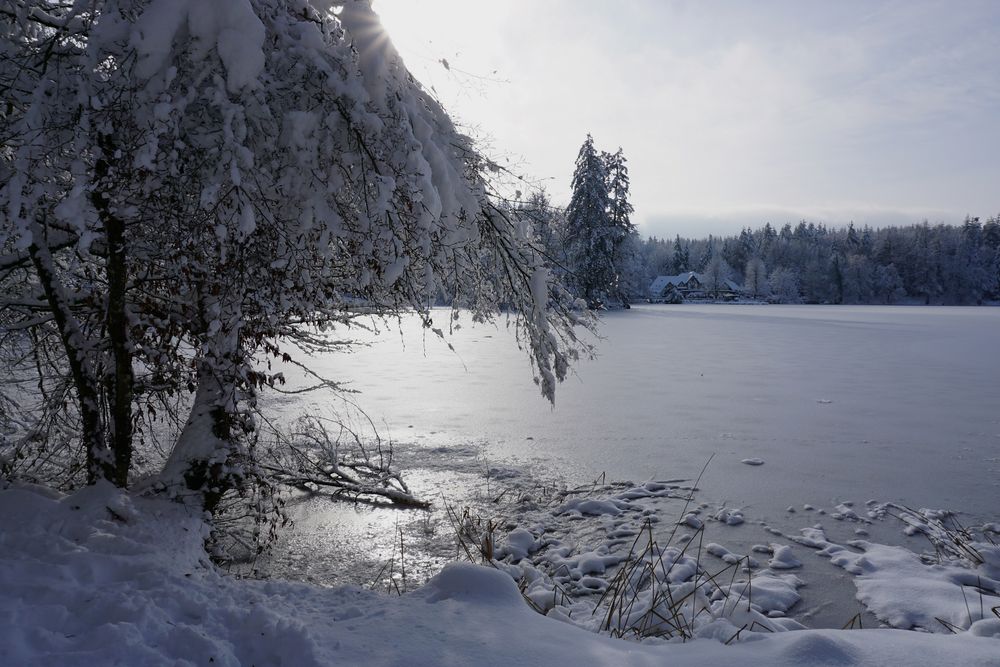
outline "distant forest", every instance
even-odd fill
[[[983,223],[977,218],[967,218],[960,226],[930,223],[874,229],[867,226],[834,228],[805,221],[776,229],[768,223],[756,230],[744,229],[739,235],[704,239],[634,239],[633,264],[626,273],[632,298],[645,298],[650,282],[658,275],[675,275],[689,271],[701,271],[720,254],[732,279],[743,284],[746,291],[762,298],[785,303],[888,304],[904,301],[931,304],[979,304],[1000,299],[1000,215]]]
[[[775,228],[769,222],[755,230],[746,227],[737,235],[693,239],[677,236],[672,240],[653,237],[642,240],[630,218],[628,169],[621,148],[614,154],[597,151],[589,134],[579,154],[573,180],[573,197],[568,207],[554,206],[545,191],[532,192],[526,201],[513,203],[510,215],[523,221],[548,260],[548,267],[570,292],[595,306],[645,300],[656,276],[675,276],[694,270],[712,286],[734,280],[750,298],[783,303],[876,304],[909,303],[971,305],[1000,301],[1000,215],[983,222],[977,217],[968,217],[959,225],[924,223],[898,227],[833,227],[806,221]]]

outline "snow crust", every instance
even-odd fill
[[[740,629],[730,623],[707,626],[699,639],[682,644],[657,642],[636,643],[605,637],[536,613],[525,604],[514,580],[503,570],[465,564],[451,564],[419,590],[401,597],[388,597],[354,587],[331,589],[278,581],[235,580],[216,570],[207,560],[202,547],[207,525],[182,504],[128,495],[105,483],[62,497],[34,486],[0,490],[0,663],[7,665],[294,665],[304,667],[340,664],[422,665],[702,665],[905,664],[917,666],[960,664],[977,667],[997,664],[997,624],[982,620],[970,632],[949,636],[888,630],[846,631],[744,632],[729,645],[722,644]],[[753,582],[777,602],[793,600],[791,575],[768,575]],[[729,620],[740,624],[742,611],[733,614]],[[527,544],[522,535],[512,541]]]

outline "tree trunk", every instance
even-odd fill
[[[107,242],[106,270],[108,282],[107,327],[114,369],[108,375],[107,385],[109,392],[111,447],[114,457],[114,470],[112,480],[119,487],[127,487],[132,454],[133,425],[132,420],[132,404],[134,392],[134,375],[132,365],[132,356],[129,344],[126,305],[127,270],[123,220],[112,213],[107,196],[95,189],[91,194],[91,200],[103,224]],[[109,176],[109,164],[104,157],[95,163],[95,181],[101,185],[105,184]],[[113,148],[107,142],[101,142],[105,153]]]
[[[233,438],[233,419],[231,402],[228,395],[233,389],[227,389],[211,370],[205,369],[200,372],[193,406],[176,444],[166,462],[161,478],[169,488],[186,490],[200,495],[203,508],[208,511],[214,511],[225,492],[234,486],[239,476],[231,468],[231,456],[237,448]]]
[[[32,225],[33,242],[28,249],[59,332],[66,354],[73,382],[78,396],[82,430],[82,439],[86,454],[88,483],[93,483],[102,478],[113,479],[112,458],[106,444],[103,420],[100,408],[98,384],[88,352],[84,335],[78,322],[69,307],[55,273],[51,255],[45,243],[41,226],[36,223]]]

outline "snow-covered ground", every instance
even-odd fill
[[[397,598],[352,587],[331,589],[295,583],[237,580],[219,573],[207,563],[201,545],[206,526],[175,502],[126,496],[105,484],[60,498],[40,489],[12,488],[0,492],[0,664],[24,666],[75,665],[243,665],[542,665],[705,665],[710,664],[779,665],[997,665],[1000,619],[980,620],[971,631],[948,635],[887,630],[742,632],[726,618],[706,621],[694,642],[630,642],[599,635],[529,609],[513,580],[505,571],[468,564],[451,564],[419,590]],[[508,549],[536,550],[538,545],[520,535],[511,539]],[[597,556],[584,563],[578,559],[575,567],[595,570]],[[860,557],[847,567],[866,567]],[[588,510],[578,503],[565,512]],[[653,495],[662,489],[645,487]]]

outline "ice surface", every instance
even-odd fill
[[[995,522],[995,499],[1000,493],[1000,412],[1000,356],[994,351],[1000,308],[685,305],[681,307],[639,305],[626,312],[604,314],[597,360],[578,364],[577,378],[560,385],[554,410],[537,397],[524,361],[506,329],[466,325],[453,336],[456,354],[432,337],[425,338],[416,321],[404,321],[402,335],[384,334],[369,348],[313,360],[310,367],[362,391],[357,401],[392,435],[436,443],[484,442],[491,458],[541,459],[564,474],[590,480],[604,471],[610,479],[646,479],[657,476],[694,477],[712,454],[716,454],[699,485],[705,498],[724,499],[778,521],[787,506],[820,505],[828,498],[877,498],[918,507],[945,507]],[[752,469],[740,461],[753,458],[768,464]],[[832,402],[818,405],[816,395]],[[445,322],[447,310],[434,317]]]

